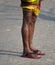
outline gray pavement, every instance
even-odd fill
[[[22,10],[20,6],[20,0],[0,0],[0,65],[55,65],[55,0],[44,0],[44,2],[42,2],[42,5],[41,12],[38,18],[37,19],[35,29],[34,37],[33,42],[33,46],[36,48],[40,49],[46,53],[46,54],[44,57],[43,55],[41,59],[35,59],[21,58],[20,56],[22,53],[22,48],[23,50],[22,43],[21,31],[22,21]]]

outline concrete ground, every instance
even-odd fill
[[[37,50],[37,48],[40,49],[46,53],[46,54],[44,57],[43,55],[41,59],[35,59],[23,58],[19,56],[22,54],[23,47],[22,46],[21,28],[22,26],[22,10],[20,6],[20,0],[0,0],[0,65],[55,65],[55,0],[44,0],[44,2],[42,2],[42,5],[41,12],[38,18],[37,19],[35,29],[34,37],[33,41],[33,45]]]

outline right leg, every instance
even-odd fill
[[[23,53],[28,53],[32,52],[29,47],[29,24],[32,18],[32,11],[31,11],[27,9],[23,9],[23,21],[22,30],[22,34],[23,46]]]

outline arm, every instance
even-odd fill
[[[39,0],[39,6],[41,6],[41,2],[44,0]]]

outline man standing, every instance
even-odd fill
[[[42,52],[43,51],[37,50],[34,48],[33,49],[32,43],[34,32],[34,30],[36,19],[40,12],[40,8],[41,2],[43,0],[21,0],[21,5],[23,12],[23,21],[21,33],[22,33],[23,47],[23,53],[22,57],[33,58],[41,58],[41,54],[42,55],[46,54]]]

